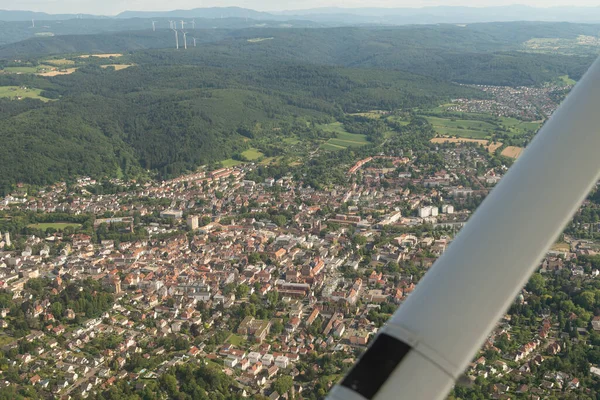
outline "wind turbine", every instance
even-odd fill
[[[184,49],[187,49],[187,43],[186,34],[188,34],[184,31],[182,31],[183,35],[184,43]]]
[[[194,36],[193,39],[194,47],[196,47],[196,39]]]
[[[498,321],[512,303],[516,296],[600,177],[600,160],[597,156],[600,140],[597,128],[600,124],[600,60],[597,60],[535,137],[518,160],[483,202],[443,255],[438,259],[413,292],[391,318],[348,374],[328,395],[327,400],[443,400],[458,380]],[[576,157],[564,157],[571,153]]]
[[[181,29],[183,30],[184,28],[184,24],[186,23],[182,20],[180,21],[181,25]]]
[[[176,49],[179,49],[178,34],[177,30],[175,29],[173,29],[174,33],[175,33],[176,45]]]
[[[157,21],[152,21],[153,31],[156,31],[155,24]]]
[[[173,22],[174,21],[170,20],[169,19],[170,29],[173,29]]]
[[[192,22],[192,26],[195,31],[195,19],[193,19]]]
[[[35,22],[33,18],[32,21],[32,28],[35,28]]]

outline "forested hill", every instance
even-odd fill
[[[0,188],[6,190],[16,182],[45,184],[80,174],[95,176],[135,175],[143,169],[155,171],[164,177],[173,176],[200,165],[223,160],[252,146],[252,141],[272,136],[275,131],[280,138],[291,135],[308,138],[315,134],[307,123],[330,122],[346,113],[372,109],[401,109],[433,106],[454,97],[479,95],[476,91],[445,82],[397,71],[379,71],[304,64],[282,63],[265,58],[259,63],[227,55],[190,63],[183,52],[158,50],[146,55],[140,54],[132,59],[139,65],[118,71],[88,64],[72,74],[48,79],[29,75],[0,75],[0,86],[42,87],[44,96],[60,99],[41,105],[33,100],[15,110],[12,100],[0,102],[0,136],[4,144],[0,148]],[[280,154],[280,147],[269,145],[274,155]],[[261,126],[250,133],[243,128]]]
[[[455,98],[485,96],[481,92],[456,83],[480,83],[500,85],[538,85],[565,75],[578,79],[594,58],[517,52],[510,46],[526,37],[526,24],[518,25],[520,30],[503,36],[498,25],[475,25],[472,29],[448,26],[428,26],[392,28],[284,29],[198,30],[205,42],[194,48],[188,38],[188,49],[143,49],[148,43],[175,40],[172,32],[133,32],[117,34],[59,37],[23,42],[24,47],[37,46],[38,53],[67,52],[66,59],[52,61],[44,57],[23,58],[19,64],[11,57],[0,63],[7,70],[0,74],[0,88],[24,87],[39,90],[39,95],[49,101],[0,99],[0,192],[6,192],[17,182],[45,184],[79,175],[132,177],[146,171],[167,177],[238,155],[254,146],[271,158],[288,154],[290,145],[282,140],[294,137],[305,155],[316,148],[311,143],[332,136],[319,128],[320,124],[343,120],[351,113],[373,110],[409,110],[433,107]],[[49,77],[34,75],[37,66],[53,62],[78,69],[69,75]],[[100,52],[118,53],[120,48],[134,45],[139,49],[116,59],[80,58],[78,54]],[[381,135],[383,127],[372,127],[361,133]],[[118,71],[103,65],[116,62],[127,68]],[[566,36],[578,35],[569,24],[564,31]],[[12,54],[5,47],[0,54]]]
[[[291,50],[296,46],[326,53],[333,48],[336,53],[349,49],[353,58],[366,58],[387,53],[430,49],[462,52],[492,52],[522,49],[522,43],[534,38],[574,39],[581,35],[596,35],[600,29],[600,25],[563,23],[525,22],[474,24],[459,26],[455,24],[390,27],[363,27],[329,28],[305,27],[308,22],[296,21],[281,29],[278,23],[227,19],[223,20],[197,20],[195,29],[186,24],[188,35],[204,42],[213,42],[229,38],[274,37],[274,46],[279,42]],[[140,48],[136,42],[130,45],[122,40],[132,35],[139,38],[145,38],[144,48],[162,48],[162,42],[154,43],[155,39],[174,35],[167,27],[169,22],[163,19],[157,20],[157,32],[152,32],[150,19],[136,20],[126,23],[121,20],[71,20],[54,29],[61,30],[53,37],[35,37],[19,43],[7,44],[0,47],[0,58],[27,57],[70,52],[69,46],[77,46],[79,35],[86,37],[84,41],[100,46],[109,46],[120,51],[136,50]],[[17,28],[8,23],[0,21],[0,43]],[[175,47],[174,39],[163,47]],[[33,30],[30,26],[20,27],[29,31]],[[110,31],[102,33],[101,28]]]

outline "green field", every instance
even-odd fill
[[[488,139],[496,132],[511,135],[509,136],[522,135],[530,131],[536,131],[541,127],[541,122],[527,122],[509,117],[499,117],[496,121],[485,121],[490,115],[472,113],[468,115],[482,119],[464,119],[436,116],[424,116],[433,126],[436,133],[445,136],[452,136],[476,139]]]
[[[316,126],[321,129],[325,132],[334,132],[339,134],[342,133],[348,133],[341,122],[332,122],[334,123],[324,124],[320,124]]]
[[[23,89],[17,86],[0,86],[0,98],[11,98],[15,99],[20,98],[29,98],[38,99],[44,101],[50,101],[41,95],[42,90],[31,88]]]
[[[224,168],[227,168],[235,166],[241,164],[241,161],[236,160],[229,158],[231,159],[222,160],[221,163]]]
[[[560,83],[566,85],[572,86],[576,84],[576,81],[572,79],[567,75],[562,75],[557,78],[558,83]]]
[[[358,147],[363,146],[369,143],[366,135],[349,133],[344,128],[342,122],[336,122],[328,124],[324,124],[317,126],[325,132],[333,132],[336,134],[336,138],[331,138],[320,147],[327,150],[339,150],[351,147]]]
[[[50,228],[52,228],[56,230],[62,230],[68,227],[77,228],[81,227],[81,224],[73,223],[63,223],[59,222],[57,223],[42,223],[32,224],[28,225],[29,227],[39,229],[44,231]]]
[[[7,72],[5,73],[17,74],[21,73],[22,74],[33,74],[37,72],[39,68],[35,67],[28,67],[22,66],[24,67],[5,67],[2,71]]]
[[[540,122],[529,122],[521,121],[517,119],[508,117],[500,117],[501,122],[511,133],[516,135],[520,134],[524,134],[526,131],[531,130],[537,131],[543,124]]]
[[[450,119],[426,116],[426,118],[433,126],[436,132],[445,136],[454,136],[481,139],[490,137],[493,131],[497,128],[495,125],[485,121],[473,120]]]
[[[241,153],[245,158],[251,161],[253,161],[260,158],[264,156],[265,155],[258,150],[254,148],[251,148]]]
[[[300,143],[300,140],[295,137],[285,137],[287,138],[283,138],[282,141],[287,144],[294,145]]]
[[[392,121],[400,125],[408,125],[409,123],[409,121],[408,121],[403,118],[399,116],[391,116],[387,117],[388,122],[389,121]],[[444,110],[439,110],[442,111]]]

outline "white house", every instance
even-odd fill
[[[275,365],[280,368],[285,369],[288,367],[289,363],[289,358],[285,356],[277,356],[275,359]]]

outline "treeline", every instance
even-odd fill
[[[240,400],[244,398],[237,384],[233,379],[212,366],[184,364],[175,367],[155,381],[146,381],[141,389],[126,380],[120,380],[108,389],[94,396],[94,400],[157,400],[165,398],[188,400]],[[260,395],[253,395],[253,399],[267,399]]]

